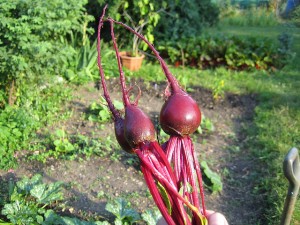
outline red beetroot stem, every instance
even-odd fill
[[[156,150],[159,156],[163,162],[166,167],[167,170],[171,177],[173,183],[176,184],[176,179],[174,175],[174,173],[166,156],[164,152],[160,146],[157,142],[152,142],[154,143],[151,143]]]
[[[198,162],[196,155],[195,154],[194,147],[192,144],[192,155],[194,163],[194,165],[196,172],[197,177],[200,189],[199,191],[200,191],[201,198],[203,211],[203,215],[207,218],[206,208],[205,204],[204,191],[203,186],[202,175],[199,163]]]
[[[179,201],[177,197],[175,197],[174,201],[176,205],[176,207],[172,207],[173,211],[172,213],[172,217],[174,217],[175,221],[179,221],[182,217],[183,219],[183,220],[189,223],[189,219],[185,210],[183,207],[183,206]],[[156,170],[161,172],[165,178],[166,177],[170,182],[174,182],[174,187],[176,183],[173,181],[170,175],[166,170],[166,166],[158,161],[157,157],[154,156],[154,154],[150,153],[148,157],[151,161]],[[169,164],[167,161],[167,165]]]
[[[185,160],[184,164],[186,168],[186,173],[189,178],[189,183],[191,184],[192,188],[192,192],[190,197],[191,197],[193,204],[194,205],[198,208],[200,207],[199,203],[198,194],[198,190],[196,184],[195,176],[194,172],[196,168],[194,166],[192,154],[193,149],[192,148],[192,142],[185,141],[185,140],[190,137],[186,137],[183,139],[181,139],[183,149],[182,153],[183,152]],[[201,206],[205,208],[203,210],[203,214],[206,218],[206,212],[204,202],[204,196],[202,190],[203,192],[203,188],[201,191],[202,185],[203,184],[199,182],[198,183],[200,188],[200,192],[202,203],[203,205]],[[200,224],[199,218],[194,213],[193,220],[195,220],[195,224]],[[201,181],[202,182],[202,178]]]
[[[101,29],[103,25],[103,20],[107,6],[108,5],[106,5],[103,10],[103,12],[100,18],[98,26],[97,41],[97,53],[98,51],[97,61],[101,79],[101,83],[103,88],[104,97],[113,116],[114,120],[121,117],[119,113],[114,106],[112,102],[108,93],[107,86],[105,80],[105,76],[101,61]]]
[[[111,34],[117,59],[120,73],[120,80],[122,88],[123,98],[124,103],[125,107],[129,105],[130,104],[129,99],[127,94],[128,92],[126,89],[125,78],[124,73],[122,69],[120,58],[117,45],[115,39],[113,25],[113,21],[109,20],[109,21],[111,25]],[[159,171],[163,172],[163,176],[165,176],[170,180],[171,178],[169,174],[172,174],[170,166],[166,168],[164,166],[164,168],[168,170],[166,172],[159,164],[155,156],[153,154],[152,160],[150,166],[156,166],[158,170]],[[173,209],[177,211],[177,207],[181,208],[180,212],[174,214],[176,219],[179,223],[182,219],[187,217],[187,215],[182,215],[184,211],[184,210],[180,205],[178,202],[176,207]],[[164,154],[162,154],[163,161],[169,165],[169,163],[166,158]],[[153,192],[154,198],[157,198],[157,193],[155,193],[156,186],[155,188],[152,192]],[[148,181],[148,185],[152,185],[151,182]],[[159,203],[161,201],[158,199],[155,200]],[[153,189],[153,186],[151,186],[150,189]],[[179,200],[175,199],[176,203]],[[182,222],[181,222],[180,224],[186,224]],[[145,145],[144,145],[140,147],[145,147]],[[160,146],[158,146],[158,149],[160,149]],[[160,209],[162,209],[162,206],[160,206]],[[141,155],[138,157],[141,158]],[[160,152],[163,153],[163,151]],[[146,171],[146,169],[143,170]],[[147,177],[144,178],[147,179]],[[162,210],[165,211],[165,209]]]
[[[165,186],[167,189],[169,194],[171,194],[171,193],[178,198],[189,208],[194,212],[196,213],[199,218],[203,218],[202,214],[200,213],[199,209],[194,206],[187,200],[179,194],[176,187],[175,188],[175,184],[171,184],[161,173],[154,168],[153,167],[145,158],[139,151],[136,151],[141,161],[151,172],[159,182],[165,184]]]
[[[131,105],[130,104],[129,98],[128,96],[128,92],[126,88],[126,83],[123,69],[122,68],[119,52],[116,41],[114,33],[114,21],[110,20],[109,20],[111,28],[111,35],[113,43],[113,44],[115,51],[117,60],[119,72],[120,72],[120,81],[122,89],[123,98],[123,102],[125,106]]]
[[[147,171],[151,173],[149,174],[153,174],[151,169],[148,168],[148,163],[153,165],[154,170],[159,171],[159,173],[162,173],[161,176],[165,176],[168,182],[172,183],[174,185],[169,175],[164,173],[166,171],[162,168],[165,166],[161,164],[154,155],[153,153],[153,149],[145,149],[146,146],[143,146],[141,149],[136,152],[139,157],[143,157],[144,160],[141,160],[141,164],[144,168],[144,171]],[[175,196],[175,199],[173,195],[173,198],[168,192],[168,198],[171,204],[171,210],[172,208],[171,215],[170,215],[175,222],[176,220],[176,224],[185,225],[191,225],[187,214],[185,210],[181,201]],[[159,200],[160,199],[155,200],[156,197],[157,199],[157,195],[153,195],[155,194],[155,190],[157,190],[157,186],[152,191],[152,187],[149,187],[150,190],[153,197],[155,201]],[[165,183],[156,179],[164,188],[165,184]],[[145,179],[148,185],[149,179],[148,181],[149,177],[145,177]],[[150,148],[153,147],[152,145]],[[152,176],[156,177],[155,175]],[[161,197],[160,193],[159,196]],[[165,204],[164,207],[166,208]],[[144,162],[147,161],[147,163]]]
[[[194,170],[194,165],[191,164],[192,161],[193,163],[193,157],[192,159],[191,151],[192,151],[190,143],[186,143],[184,142],[185,138],[183,139],[181,139],[183,150],[183,152],[182,150],[184,156],[182,157],[184,158],[183,165],[185,165],[186,169],[187,176],[191,179],[188,180],[192,187],[192,195],[193,203],[197,208],[201,208],[200,207],[198,199],[198,192],[197,194],[198,189],[197,188],[195,179],[194,174],[195,168]],[[199,185],[200,187],[200,184]]]
[[[169,214],[167,209],[159,192],[153,179],[151,172],[147,170],[144,166],[145,165],[141,165],[141,169],[143,173],[144,177],[144,178],[156,204],[162,214],[168,225],[176,225],[172,218]],[[139,151],[141,150],[136,150]],[[137,154],[139,154],[138,152]]]
[[[132,28],[125,24],[121,22],[113,20],[112,18],[108,18],[109,21],[113,21],[113,22],[122,26],[137,36],[147,44],[154,54],[159,61],[164,72],[168,80],[171,85],[173,91],[176,92],[180,91],[179,85],[177,81],[171,73],[168,68],[164,60],[160,57],[159,53],[149,41],[142,35],[137,32]]]

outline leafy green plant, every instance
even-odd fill
[[[156,29],[155,36],[157,40],[175,42],[180,40],[185,37],[191,38],[196,37],[201,35],[203,28],[209,26],[213,26],[218,20],[218,16],[219,12],[218,7],[209,0],[203,0],[199,1],[195,0],[183,1],[178,1],[166,0],[162,1],[163,11],[161,14],[161,18],[158,24]]]
[[[0,168],[5,168],[7,169],[16,165],[16,161],[14,157],[15,152],[20,149],[26,146],[30,138],[31,138],[35,135],[31,131],[39,126],[37,121],[33,117],[32,112],[26,110],[21,108],[8,107],[0,113],[0,130],[1,128],[0,137],[0,158],[1,156]]]
[[[162,217],[160,211],[156,209],[152,210],[147,209],[146,211],[141,214],[142,219],[148,224],[146,225],[156,225],[161,217]]]
[[[93,81],[97,80],[98,76],[97,66],[96,62],[97,60],[96,41],[94,41],[92,45],[89,40],[90,39],[87,39],[83,46],[80,48],[76,49],[77,53],[74,57],[74,61],[70,62],[70,66],[66,71],[64,74],[65,76],[70,82],[78,84],[86,83],[88,81]]]
[[[222,80],[217,80],[214,84],[212,89],[214,101],[215,99],[216,101],[220,99],[224,98],[225,91],[224,90],[224,82],[226,81]]]
[[[55,139],[53,143],[55,146],[55,151],[59,152],[61,154],[68,154],[70,152],[74,151],[75,148],[73,144],[71,143],[70,142],[66,136],[65,130],[63,129],[59,130],[56,130],[56,135],[57,139]]]
[[[60,76],[44,76],[43,81],[29,80],[23,82],[22,89],[19,89],[20,93],[19,92],[20,97],[16,101],[14,106],[8,106],[0,112],[0,126],[1,130],[0,135],[0,156],[2,159],[0,162],[0,168],[4,169],[8,169],[17,165],[17,160],[20,151],[24,152],[37,146],[36,139],[36,131],[42,127],[53,122],[57,117],[58,112],[60,112],[60,116],[62,120],[69,117],[70,113],[61,113],[62,104],[70,99],[70,88],[65,86]]]
[[[111,120],[111,116],[109,111],[107,107],[104,103],[103,101],[104,101],[102,97],[100,103],[96,102],[91,103],[91,104],[89,107],[89,111],[87,115],[87,119],[90,121],[97,122],[106,122],[110,120]]]
[[[0,89],[6,91],[6,102],[13,105],[17,98],[18,89],[22,86],[22,81],[33,78],[40,78],[48,74],[62,74],[68,66],[68,63],[76,52],[72,46],[66,44],[62,40],[67,39],[69,31],[81,33],[81,20],[83,20],[85,10],[83,6],[87,2],[74,0],[60,1],[59,0],[42,2],[37,0],[24,1],[20,0],[4,2],[0,2],[0,22],[0,41],[1,45],[0,50]]]
[[[10,183],[8,191],[8,201],[4,205],[1,214],[6,217],[9,222],[7,222],[0,220],[0,224],[9,224],[22,225],[26,224],[39,225],[39,224],[46,225],[109,225],[107,221],[101,222],[100,221],[92,222],[82,221],[77,218],[73,218],[62,216],[56,213],[52,208],[57,207],[59,202],[63,201],[62,182],[56,182],[48,184],[44,183],[40,174],[36,174],[31,178],[25,177],[21,180],[15,183]]]
[[[212,133],[215,129],[215,128],[212,121],[203,114],[202,115],[201,123],[197,130],[198,133],[203,134],[204,132],[208,133]]]
[[[9,201],[4,205],[1,213],[7,217],[8,220],[14,224],[40,224],[44,221],[43,215],[46,211],[45,207],[57,201],[62,200],[62,196],[61,187],[62,183],[59,182],[50,184],[43,184],[41,175],[36,175],[31,178],[25,178],[17,182],[15,186],[11,187],[9,194]]]
[[[222,191],[223,187],[223,185],[220,176],[216,173],[211,170],[208,165],[206,161],[202,161],[201,163],[202,171],[203,169],[203,174],[205,177],[204,181],[208,188],[214,193]]]
[[[133,224],[137,222],[142,219],[141,218],[140,215],[135,210],[130,207],[130,203],[126,202],[124,199],[118,198],[110,202],[108,202],[105,208],[106,210],[110,212],[116,216],[114,223],[117,225],[129,225]]]
[[[160,42],[158,47],[164,57],[169,59],[175,66],[180,65],[185,65],[203,68],[213,68],[223,66],[235,70],[258,69],[281,68],[288,63],[284,59],[290,57],[290,52],[288,51],[287,38],[285,38],[285,42],[282,38],[282,43],[280,46],[276,46],[270,39],[253,37],[241,38],[233,36],[211,36],[203,35],[196,38],[190,38],[182,39],[178,42]]]
[[[72,160],[77,159],[88,158],[94,155],[102,157],[109,157],[113,160],[116,160],[120,158],[121,152],[118,145],[115,140],[115,139],[110,136],[99,138],[95,138],[79,134],[71,135],[67,134],[64,129],[58,129],[56,133],[50,136],[49,140],[44,140],[39,146],[38,144],[38,149],[32,149],[33,153],[27,155],[27,159],[32,160],[37,160],[45,163],[49,158],[61,159]]]

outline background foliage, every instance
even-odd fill
[[[1,76],[0,81],[0,86],[2,90],[11,90],[7,94],[2,97],[2,107],[5,103],[4,100],[8,101],[7,95],[9,94],[10,105],[14,103],[13,98],[17,88],[21,87],[23,80],[31,79],[35,80],[50,74],[55,75],[62,75],[67,68],[69,62],[76,52],[73,46],[67,44],[70,32],[83,33],[82,24],[84,20],[85,10],[84,5],[88,2],[73,0],[61,1],[57,0],[51,1],[43,1],[33,0],[29,1],[17,0],[13,1],[1,1],[0,6],[0,72]]]

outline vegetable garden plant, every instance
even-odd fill
[[[196,131],[201,122],[201,113],[196,101],[181,88],[178,82],[168,69],[167,65],[156,50],[147,39],[130,27],[111,18],[104,19],[106,7],[105,7],[99,22],[98,31],[98,63],[104,95],[115,122],[115,133],[117,141],[124,150],[131,153],[135,153],[139,157],[141,169],[148,187],[157,206],[168,224],[196,224],[203,225],[207,223],[201,172],[192,141],[189,135]],[[160,123],[163,130],[170,135],[170,139],[162,145],[158,143],[154,126],[150,119],[138,106],[138,102],[141,92],[140,88],[135,101],[131,104],[129,94],[134,87],[127,88],[124,74],[121,63],[119,52],[114,33],[114,24],[121,25],[146,43],[159,61],[163,71],[169,83],[165,91],[165,96],[166,100],[160,112]],[[113,104],[108,92],[105,80],[105,76],[101,61],[101,29],[104,23],[109,21],[111,30],[111,35],[116,55],[120,76],[120,81],[125,112],[123,113],[117,110]],[[198,188],[200,191],[200,199],[198,195]]]

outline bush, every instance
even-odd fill
[[[218,20],[219,12],[218,7],[209,0],[194,0],[174,1],[168,0],[164,2],[166,2],[165,13],[161,13],[161,18],[159,22],[155,31],[155,35],[159,40],[170,41],[175,41],[180,39],[184,37],[196,37],[200,35],[202,31],[203,27],[215,25]]]
[[[8,102],[13,105],[15,98],[12,97],[17,91],[16,80],[22,80],[34,77],[41,77],[50,74],[60,75],[68,67],[68,63],[76,52],[72,46],[66,43],[69,32],[82,33],[82,27],[81,22],[83,21],[85,10],[83,6],[87,3],[85,0],[68,0],[64,1],[56,0],[49,1],[30,0],[28,1],[18,0],[12,1],[2,1],[0,4],[0,43],[0,89],[6,93],[5,98],[1,97],[1,105],[5,105]],[[8,93],[11,96],[7,97]]]
[[[106,13],[106,14],[114,19],[122,22],[130,26],[136,30],[144,35],[149,41],[153,42],[154,40],[153,31],[161,17],[159,13],[163,8],[163,4],[159,1],[154,1],[126,0],[110,0]],[[131,33],[119,25],[115,25],[114,30],[118,37],[123,37],[118,39],[118,44],[124,48],[128,48],[128,50],[132,51],[131,46],[133,42],[133,34],[129,34]],[[95,17],[96,21],[93,28],[97,29],[98,24],[100,16],[104,7],[108,2],[105,0],[99,0],[96,4],[95,1],[90,0],[87,6],[87,11]],[[106,23],[101,33],[102,38],[107,41],[111,39],[110,34],[110,30],[109,25],[110,24]],[[143,42],[141,46],[145,50],[147,47]]]
[[[190,0],[176,1],[168,0],[160,1],[120,0],[113,0],[109,2],[108,15],[115,19],[125,23],[133,27],[136,27],[147,21],[148,21],[141,32],[150,42],[157,40],[177,40],[183,37],[195,37],[200,35],[203,27],[215,25],[218,20],[219,12],[218,7],[209,0]],[[87,8],[89,13],[95,16],[97,22],[94,26],[96,29],[99,17],[106,2],[105,0],[99,0],[97,5],[94,1],[89,1]],[[122,47],[132,42],[132,38],[125,29],[115,25],[115,30],[119,37],[119,45]],[[105,40],[110,39],[108,25],[104,26],[103,36]]]

